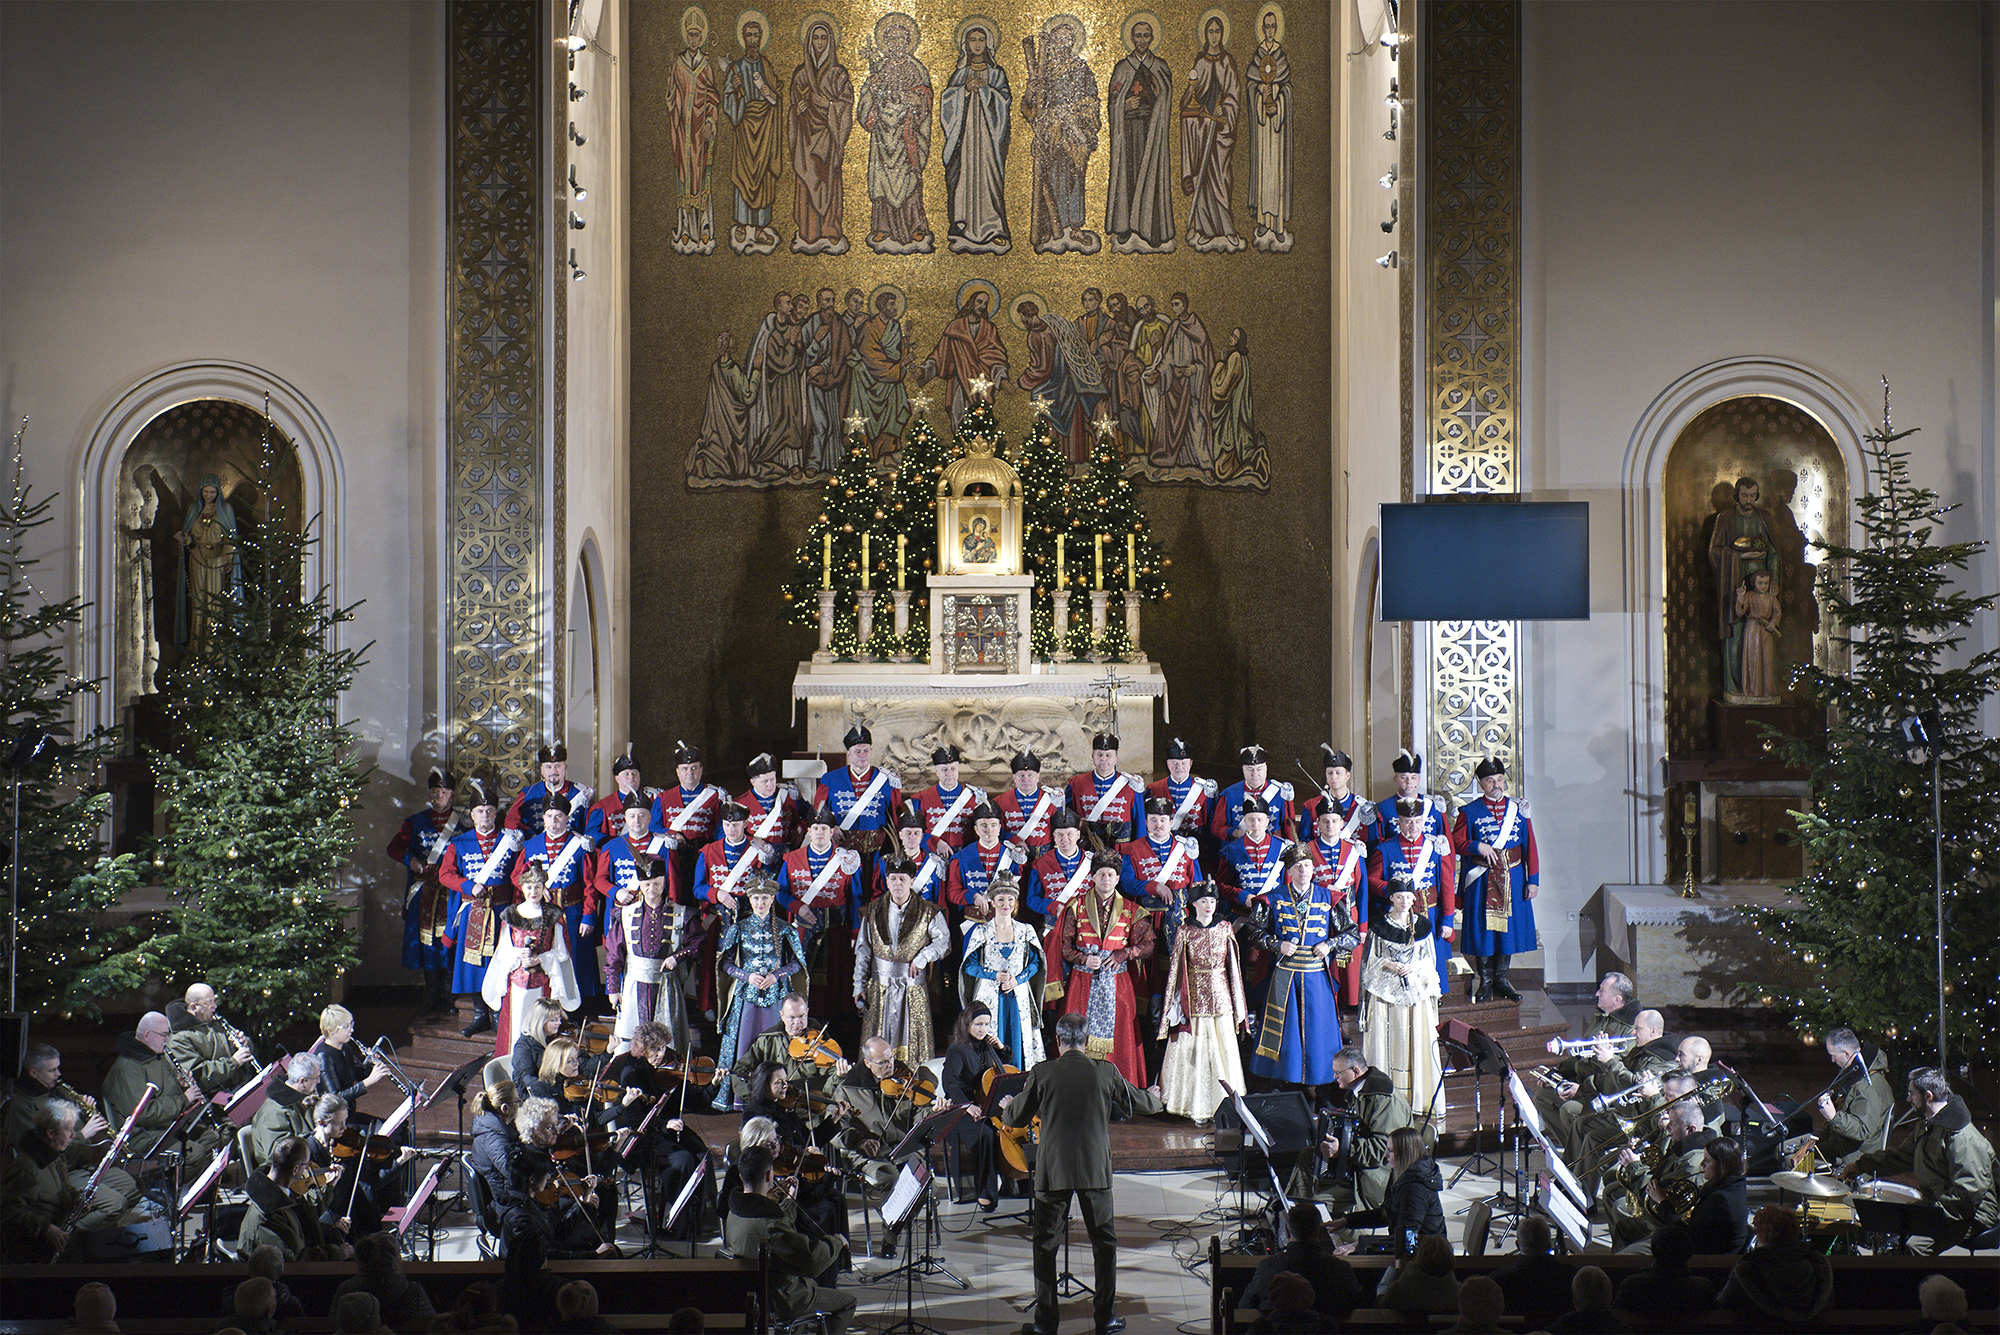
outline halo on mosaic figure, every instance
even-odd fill
[[[746,9],[739,14],[735,27],[735,33],[739,50],[748,50],[743,35],[745,27],[752,22],[759,24],[764,35],[764,39],[760,49],[768,51],[770,47],[772,28],[769,20],[762,10],[755,9]]]
[[[1228,48],[1232,34],[1232,26],[1230,18],[1226,11],[1219,7],[1212,7],[1201,15],[1195,28],[1197,52],[1206,49],[1206,30],[1211,18],[1220,19],[1223,28],[1222,47]]]
[[[955,300],[955,311],[964,309],[969,299],[970,292],[976,289],[983,290],[989,295],[989,312],[996,315],[1003,309],[999,290],[996,284],[985,278],[974,278],[968,280],[958,288]]]
[[[810,34],[814,24],[823,23],[827,25],[830,35],[830,51],[838,51],[843,34],[839,20],[829,12],[821,10],[808,13],[800,22],[797,35],[801,51],[810,57]]]
[[[974,14],[967,17],[960,22],[954,32],[954,53],[961,59],[963,55],[966,35],[975,27],[985,30],[988,40],[988,58],[998,63],[1001,27],[997,22],[986,15]]]
[[[1048,300],[1037,291],[1029,290],[1021,292],[1008,306],[1008,316],[1015,329],[1026,332],[1026,325],[1019,309],[1023,303],[1032,301],[1040,313],[1052,310]]]
[[[909,309],[907,292],[901,286],[891,283],[882,283],[871,289],[867,295],[866,310],[872,314],[876,309],[876,304],[880,295],[886,292],[895,294],[897,298],[896,318],[900,319],[906,317]]]
[[[1121,27],[1120,38],[1123,49],[1128,55],[1134,51],[1131,35],[1131,30],[1136,23],[1145,22],[1151,26],[1153,33],[1152,50],[1157,53],[1160,49],[1165,30],[1164,25],[1158,14],[1148,8],[1130,12]]]
[[[697,5],[690,5],[683,12],[679,19],[678,32],[685,37],[692,17],[699,29],[701,39],[695,45],[695,50],[703,49],[712,34],[711,23],[704,9]]]
[[[1040,29],[1040,40],[1045,50],[1049,37],[1059,28],[1067,26],[1072,30],[1072,44],[1073,54],[1080,59],[1085,56],[1088,45],[1088,29],[1078,17],[1069,13],[1060,13],[1045,20]]]
[[[910,39],[905,53],[913,54],[921,43],[922,27],[909,13],[901,11],[891,11],[878,20],[873,30],[875,46],[886,49],[885,34],[893,24],[907,28]]]
[[[1268,14],[1276,17],[1277,25],[1275,40],[1282,44],[1286,33],[1286,21],[1283,7],[1275,3],[1266,3],[1258,10],[1255,33],[1257,38],[1261,43],[1264,19]]]

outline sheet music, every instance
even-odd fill
[[[435,1189],[446,1164],[440,1161],[433,1166],[404,1210],[398,1225],[398,1236],[406,1236]]]
[[[1248,1108],[1240,1094],[1230,1090],[1230,1098],[1244,1128],[1250,1132],[1258,1147],[1268,1158],[1272,1150],[1272,1143],[1268,1134]]]
[[[1584,1191],[1563,1160],[1561,1153],[1551,1141],[1537,1130],[1530,1129],[1542,1151],[1550,1176],[1579,1208],[1587,1212],[1591,1207],[1591,1199]]]
[[[1544,1140],[1544,1135],[1541,1120],[1532,1096],[1516,1071],[1510,1068],[1506,1075],[1508,1098],[1514,1109],[1517,1120],[1528,1128],[1538,1140]]]
[[[886,1227],[900,1226],[910,1217],[921,1202],[931,1179],[931,1172],[926,1164],[911,1163],[904,1166],[890,1194],[881,1204],[880,1211]]]
[[[1552,1185],[1545,1183],[1538,1189],[1537,1202],[1558,1226],[1576,1249],[1580,1251],[1589,1246],[1590,1226],[1588,1220],[1563,1194],[1552,1189]]]
[[[207,1193],[212,1190],[229,1166],[235,1148],[232,1143],[225,1141],[219,1153],[211,1164],[184,1193],[178,1205],[177,1217],[184,1220]]]
[[[662,1227],[663,1231],[670,1232],[703,1183],[709,1180],[707,1171],[691,1173],[665,1215]]]
[[[385,1137],[391,1137],[413,1113],[416,1101],[414,1095],[405,1099],[395,1112],[381,1127],[375,1134]]]

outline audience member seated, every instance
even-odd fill
[[[393,1335],[380,1322],[380,1306],[373,1294],[357,1291],[340,1295],[334,1303],[334,1335]]]
[[[498,1287],[490,1282],[479,1280],[462,1291],[455,1307],[450,1312],[433,1319],[429,1335],[518,1335],[519,1327],[515,1318],[500,1311]]]
[[[64,1335],[122,1335],[116,1322],[117,1304],[115,1296],[107,1285],[93,1280],[81,1286],[76,1293],[74,1301],[74,1320],[65,1330]],[[1961,1292],[1961,1310],[1963,1310],[1963,1296]]]
[[[668,1335],[703,1335],[706,1329],[705,1316],[698,1308],[684,1307],[675,1311],[670,1318],[666,1330]]]
[[[1748,1242],[1748,1212],[1743,1150],[1737,1140],[1720,1136],[1705,1147],[1701,1164],[1703,1183],[1687,1227],[1693,1239],[1695,1255],[1734,1255],[1742,1252]]]
[[[1554,1239],[1553,1229],[1546,1217],[1531,1215],[1521,1221],[1516,1239],[1517,1261],[1493,1271],[1492,1277],[1500,1286],[1506,1299],[1505,1312],[1523,1317],[1525,1329],[1533,1329],[1547,1322],[1564,1309],[1563,1298],[1568,1294],[1573,1267],[1553,1257]]]
[[[1302,1335],[1339,1330],[1339,1323],[1330,1321],[1315,1308],[1316,1296],[1312,1284],[1300,1274],[1283,1270],[1274,1276],[1266,1288],[1270,1306],[1249,1328],[1251,1335]]]
[[[1403,1313],[1457,1313],[1460,1286],[1453,1273],[1453,1254],[1449,1241],[1441,1235],[1429,1235],[1419,1239],[1414,1257],[1400,1267],[1396,1277],[1378,1297],[1377,1305]]]
[[[276,1290],[268,1279],[254,1275],[237,1285],[234,1295],[234,1315],[224,1319],[219,1328],[231,1328],[242,1331],[246,1335],[271,1335],[281,1329],[276,1318]]]
[[[244,1259],[251,1276],[264,1278],[271,1282],[277,1302],[275,1319],[280,1329],[289,1330],[304,1322],[306,1315],[302,1302],[283,1280],[285,1259],[282,1250],[272,1243],[254,1247]],[[236,1284],[223,1292],[222,1311],[225,1318],[234,1319]]]
[[[599,1297],[593,1285],[584,1280],[573,1280],[561,1286],[556,1295],[557,1306],[561,1319],[551,1328],[557,1335],[611,1335],[618,1329],[599,1314]]]
[[[1689,1274],[1688,1263],[1696,1253],[1693,1235],[1682,1226],[1659,1229],[1652,1238],[1652,1266],[1626,1276],[1618,1286],[1614,1309],[1646,1317],[1683,1317],[1710,1310],[1714,1305],[1714,1287],[1706,1277]]]
[[[1333,1241],[1314,1201],[1295,1202],[1286,1216],[1290,1234],[1286,1247],[1263,1258],[1241,1297],[1239,1306],[1269,1311],[1269,1287],[1275,1275],[1289,1271],[1302,1276],[1314,1287],[1316,1309],[1320,1314],[1344,1321],[1353,1309],[1368,1305],[1370,1297],[1351,1266],[1333,1253]]]
[[[1968,1314],[1968,1300],[1964,1289],[1945,1275],[1934,1274],[1925,1279],[1918,1289],[1922,1320],[1914,1329],[1928,1331],[1932,1335],[1968,1335],[1969,1328],[1964,1324]]]
[[[379,1305],[379,1322],[402,1335],[422,1335],[437,1314],[426,1290],[402,1272],[397,1235],[385,1232],[365,1235],[355,1241],[357,1274],[341,1283],[336,1290],[336,1299],[351,1293],[370,1293]]]
[[[1505,1307],[1505,1296],[1499,1285],[1489,1275],[1474,1275],[1461,1284],[1459,1302],[1459,1321],[1445,1330],[1445,1335],[1496,1335],[1504,1329],[1499,1323]]]
[[[1552,1335],[1623,1335],[1632,1328],[1612,1313],[1614,1287],[1607,1273],[1601,1267],[1586,1265],[1575,1270],[1571,1283],[1572,1309],[1555,1320],[1548,1328]]]
[[[1806,1322],[1827,1308],[1833,1298],[1833,1273],[1830,1259],[1811,1250],[1803,1238],[1798,1216],[1789,1209],[1774,1205],[1760,1208],[1753,1220],[1754,1245],[1736,1262],[1717,1302],[1749,1321],[1798,1325]]]

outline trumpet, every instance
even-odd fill
[[[1652,1084],[1657,1091],[1661,1076],[1650,1075],[1620,1091],[1598,1095],[1591,1100],[1591,1109],[1601,1112],[1633,1100],[1633,1096],[1641,1094],[1647,1084]]]
[[[1571,1040],[1554,1040],[1553,1045],[1556,1052],[1565,1055],[1573,1054],[1596,1049],[1599,1044],[1610,1044],[1613,1052],[1624,1052],[1638,1042],[1632,1034],[1616,1037],[1608,1036]]]

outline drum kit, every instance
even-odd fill
[[[1906,1234],[1902,1211],[1922,1203],[1921,1191],[1899,1182],[1865,1179],[1851,1187],[1839,1177],[1811,1171],[1784,1171],[1772,1174],[1770,1181],[1780,1192],[1800,1197],[1799,1211],[1807,1237],[1850,1252],[1866,1230],[1899,1235]]]

